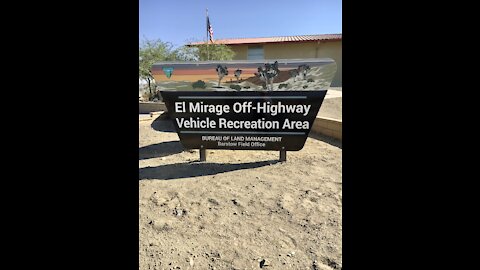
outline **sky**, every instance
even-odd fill
[[[205,0],[139,0],[139,41],[146,39],[152,40],[157,39],[172,43],[176,48],[192,41],[203,41],[207,39],[206,22],[206,10],[208,7],[208,13],[214,34],[214,39],[250,37],[261,37],[342,33],[342,0],[241,0],[237,1]]]

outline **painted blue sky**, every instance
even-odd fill
[[[210,0],[139,0],[139,41],[143,39],[159,39],[165,42],[171,42],[175,47],[183,45],[191,41],[199,41],[206,40],[206,8],[208,8],[209,18],[214,31],[214,39],[245,37],[261,37],[318,34],[342,33],[342,0],[336,0],[248,0],[232,1]]]

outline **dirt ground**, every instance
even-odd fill
[[[342,147],[341,142],[321,136],[309,137],[303,149],[295,152],[287,152],[287,162],[278,162],[279,152],[272,151],[208,150],[207,162],[199,162],[199,150],[184,150],[170,120],[160,119],[139,122],[139,168],[140,246],[139,253],[140,269],[338,269],[342,269]],[[340,98],[340,116],[327,106],[338,106],[338,101],[326,106],[325,113],[341,119],[341,102]]]

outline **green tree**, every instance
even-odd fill
[[[152,85],[155,85],[153,76],[151,72],[151,68],[154,63],[160,61],[167,61],[172,60],[176,58],[175,53],[172,49],[173,45],[168,42],[163,42],[159,39],[155,40],[151,40],[146,39],[141,42],[139,48],[139,78],[147,81],[150,94],[152,97]]]
[[[232,60],[235,55],[235,53],[231,48],[226,45],[222,44],[202,44],[198,45],[186,45],[181,47],[175,51],[176,60],[181,61],[196,61],[219,60]]]

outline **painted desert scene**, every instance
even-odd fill
[[[228,61],[180,62],[159,62],[154,64],[151,70],[154,78],[157,84],[157,90],[186,90],[247,91],[256,91],[261,90],[265,91],[300,90],[323,90],[329,88],[336,71],[336,64],[334,60],[327,58],[322,59],[306,59],[263,60],[260,62],[256,60]]]

